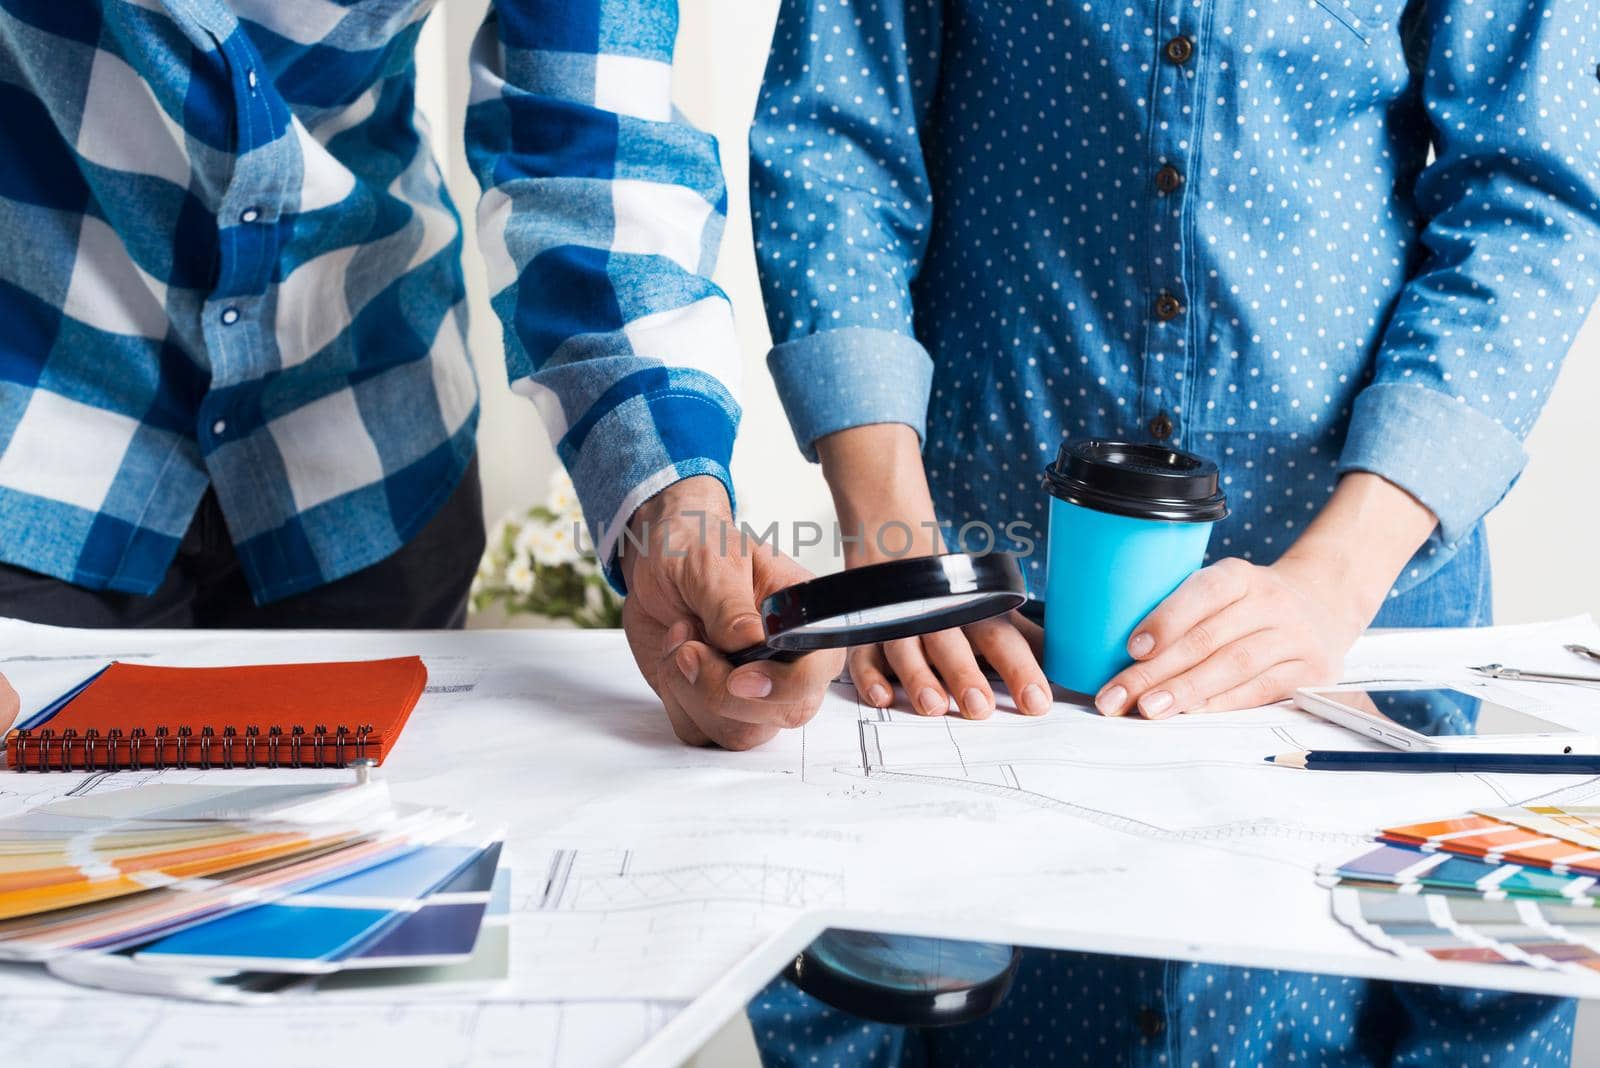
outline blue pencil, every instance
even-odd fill
[[[1600,774],[1600,755],[1469,753],[1465,752],[1301,751],[1265,757],[1267,762],[1280,766],[1311,770],[1348,771],[1386,771],[1424,773],[1457,772],[1496,772],[1500,773],[1593,775]]]

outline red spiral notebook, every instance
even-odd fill
[[[419,656],[383,660],[227,667],[166,667],[115,662],[6,734],[6,764],[16,771],[270,767],[341,767],[360,759],[385,760],[425,688],[427,672]]]

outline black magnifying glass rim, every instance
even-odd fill
[[[933,556],[896,559],[828,575],[790,586],[767,597],[762,606],[766,643],[734,654],[729,659],[736,664],[780,654],[793,654],[885,641],[967,625],[1016,609],[1026,601],[1025,583],[1015,555],[1004,553],[975,554],[958,552]],[[808,632],[805,628],[856,613],[874,611],[910,601],[975,594],[986,595],[963,603],[901,619],[833,628],[823,632]]]
[[[927,1027],[947,1027],[971,1022],[987,1015],[1003,1003],[1018,970],[1022,954],[1020,947],[1010,946],[1007,965],[990,977],[940,990],[914,991],[885,985],[842,972],[814,955],[809,947],[798,955],[784,972],[785,976],[804,992],[834,1008],[861,1019],[894,1026]],[[824,932],[818,939],[825,938],[831,932]]]

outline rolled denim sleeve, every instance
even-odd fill
[[[1477,32],[1475,27],[1500,13],[1468,2],[1428,3],[1409,43],[1432,128],[1435,156],[1415,184],[1426,256],[1414,269],[1395,306],[1376,359],[1373,381],[1356,397],[1338,469],[1375,472],[1407,490],[1434,512],[1440,522],[1428,555],[1463,538],[1504,496],[1527,463],[1522,444],[1556,381],[1557,374],[1600,291],[1600,83],[1594,75],[1598,3],[1538,4],[1509,13],[1521,32]]]
[[[942,3],[870,0],[855,19],[841,19],[808,0],[783,0],[751,134],[751,202],[759,271],[774,344],[768,363],[803,454],[815,461],[818,437],[855,426],[888,422],[905,423],[924,435],[933,364],[914,331],[911,289],[927,247],[934,205],[918,133],[937,85],[943,17]]]
[[[815,442],[826,435],[852,427],[877,423],[905,423],[924,439],[933,363],[925,348],[913,337],[889,330],[851,327],[804,336],[773,347],[767,362],[801,451],[812,463],[818,460]]]
[[[740,356],[728,299],[712,280],[727,204],[716,141],[678,116],[671,102],[672,64],[678,24],[676,0],[497,0],[472,49],[472,93],[466,123],[468,157],[484,192],[477,216],[494,308],[503,325],[511,388],[532,399],[563,463],[571,473],[607,577],[621,589],[615,552],[623,527],[640,504],[676,481],[695,475],[716,476],[734,497],[728,469],[740,411],[736,398]]]

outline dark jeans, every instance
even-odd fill
[[[0,563],[0,615],[51,625],[112,628],[460,628],[465,622],[470,585],[485,546],[477,462],[474,458],[454,493],[421,531],[397,552],[374,565],[324,585],[265,605],[256,605],[242,572],[215,495],[208,490],[160,587],[148,596],[90,589]]]

